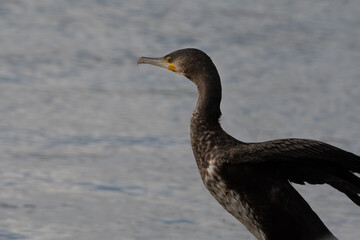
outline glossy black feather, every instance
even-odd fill
[[[258,166],[250,164],[238,164],[234,165],[228,164],[224,164],[222,168],[223,170],[223,175],[226,180],[228,187],[242,193],[246,198],[248,203],[251,207],[258,221],[261,225],[263,230],[266,234],[266,239],[284,239],[301,240],[322,239],[326,237],[326,239],[336,239],[308,204],[283,176],[274,174],[273,169],[269,168],[265,165]]]
[[[354,174],[360,172],[360,157],[356,155],[325,143],[318,141],[303,139],[282,139],[258,143],[254,143],[233,148],[230,151],[231,155],[228,162],[234,164],[251,164],[264,165],[271,170],[272,174],[281,176],[295,183],[302,184],[305,182],[312,184],[322,184],[326,183],[347,195],[353,202],[360,206],[360,178]]]

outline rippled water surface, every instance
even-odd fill
[[[190,81],[169,71],[148,66],[135,66],[139,56],[162,56],[178,48],[197,47],[207,52],[216,64],[223,80],[222,123],[224,129],[242,141],[262,141],[276,138],[297,137],[319,139],[360,155],[360,1],[296,1],[292,0],[238,1],[109,0],[1,0],[0,5],[0,198],[0,239],[75,239],[79,240],[118,239],[254,239],[243,226],[225,211],[210,195],[202,184],[193,158],[189,141],[189,121],[196,98],[196,89]],[[302,186],[297,187],[330,229],[341,239],[355,240],[360,236],[360,209],[341,194],[326,186]]]

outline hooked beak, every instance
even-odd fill
[[[144,57],[140,57],[137,62],[137,64],[148,64],[164,68],[168,69],[172,71],[176,72],[175,70],[175,66],[164,61],[163,58],[154,58]]]

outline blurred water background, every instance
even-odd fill
[[[150,0],[1,0],[0,7],[0,239],[61,240],[160,239],[254,239],[243,226],[225,211],[210,195],[201,182],[193,157],[189,140],[189,120],[196,101],[196,89],[190,81],[169,71],[153,67],[135,65],[139,56],[159,57],[174,50],[186,47],[200,48],[209,54],[217,66],[223,82],[222,121],[223,128],[242,141],[262,141],[277,138],[298,137],[322,140],[360,155],[360,1],[352,0],[303,1],[287,0],[234,0],[230,1],[200,0],[196,1]],[[301,186],[296,187],[339,239],[359,240],[360,209],[340,193],[326,186]]]

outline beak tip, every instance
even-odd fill
[[[140,57],[137,61],[137,65],[145,63],[144,62],[144,61],[143,57]]]

